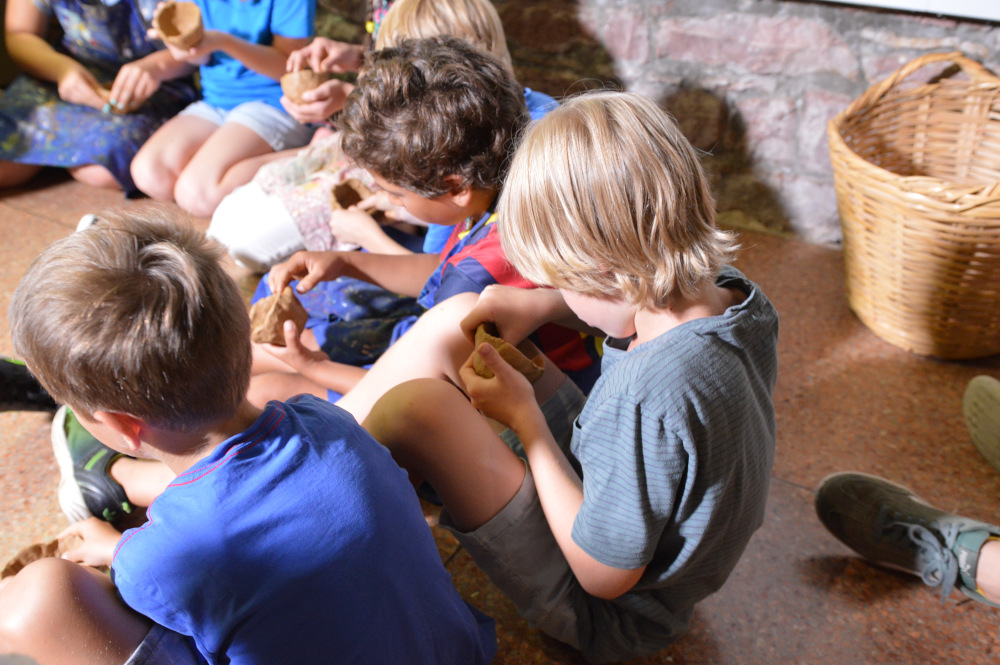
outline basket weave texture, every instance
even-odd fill
[[[950,359],[975,358],[1000,354],[1000,79],[979,64],[957,53],[936,53],[919,57],[864,93],[827,125],[837,199],[843,234],[847,293],[850,307],[876,336],[915,353]],[[910,79],[919,68],[938,63],[952,63],[963,76],[933,79],[928,83]]]

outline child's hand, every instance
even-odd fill
[[[161,82],[156,74],[156,70],[144,58],[125,65],[119,70],[111,87],[109,103],[124,111],[131,111],[137,109],[158,90]]]
[[[337,112],[342,109],[347,97],[354,88],[352,84],[336,79],[332,79],[311,90],[302,93],[303,103],[297,104],[284,95],[280,98],[281,104],[294,119],[303,124],[324,122]]]
[[[421,226],[427,226],[427,223],[417,218],[407,211],[404,207],[393,204],[389,199],[388,195],[385,191],[379,190],[368,197],[357,203],[355,207],[370,213],[374,211],[379,211],[383,213],[388,222],[397,223],[408,223]]]
[[[308,365],[317,362],[329,362],[329,357],[322,351],[310,349],[301,343],[300,332],[293,321],[286,321],[283,325],[283,330],[286,346],[283,347],[271,344],[261,344],[257,346],[283,362],[300,373],[304,373]]]
[[[297,71],[308,67],[317,73],[328,72],[339,73],[357,71],[360,67],[362,50],[360,46],[339,42],[322,37],[316,37],[309,45],[290,53],[286,63],[286,71]]]
[[[100,85],[93,75],[84,66],[74,62],[74,66],[68,67],[57,80],[57,89],[60,98],[69,103],[82,105],[101,110],[106,101],[99,92]]]
[[[459,375],[465,385],[465,391],[474,407],[486,416],[503,424],[517,432],[522,431],[522,423],[542,417],[536,401],[533,388],[525,377],[506,362],[490,344],[484,343],[477,348],[485,364],[496,374],[492,379],[481,378],[476,372],[473,366],[472,354],[460,369]]]
[[[213,30],[206,30],[203,37],[198,43],[186,50],[177,47],[165,41],[162,42],[175,60],[197,66],[207,63],[212,53],[221,48],[221,40],[226,37],[225,33]],[[160,36],[155,29],[149,29],[146,36],[152,40],[161,40]]]
[[[268,276],[268,283],[272,293],[279,293],[292,281],[296,279],[300,280],[297,289],[298,293],[306,293],[314,287],[321,281],[327,281],[339,277],[344,267],[344,262],[341,257],[343,253],[330,251],[298,251],[287,260],[272,267]]]
[[[370,214],[356,207],[348,209],[332,210],[329,226],[335,239],[341,243],[352,243],[367,248],[382,238],[385,234],[381,227]]]
[[[475,306],[463,320],[460,325],[467,338],[474,342],[476,328],[483,322],[492,322],[496,324],[500,337],[514,345],[522,341],[543,324],[553,320],[553,311],[564,302],[559,291],[551,289],[528,289],[499,285],[490,285],[483,290]]]
[[[80,546],[65,553],[62,558],[91,566],[111,566],[113,555],[121,535],[112,525],[95,517],[75,523],[59,534],[59,537],[78,536],[84,540]]]

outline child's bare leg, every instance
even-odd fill
[[[159,496],[176,476],[164,463],[158,461],[132,458],[123,456],[114,461],[109,468],[109,475],[122,486],[129,501],[135,506],[148,507],[155,498]]]
[[[436,490],[456,527],[463,531],[471,531],[485,523],[507,505],[521,487],[525,474],[525,464],[506,446],[486,420],[454,385],[439,380],[419,379],[404,383],[387,392],[372,408],[363,425],[377,440],[388,448],[398,464],[409,472],[413,483],[428,481]]]
[[[337,404],[352,414],[360,422],[365,419],[375,402],[391,388],[408,380],[420,378],[439,378],[461,386],[458,371],[473,351],[473,346],[460,329],[461,320],[472,310],[478,299],[478,293],[464,293],[452,297],[437,305],[422,315],[414,326],[383,354],[367,373]],[[565,379],[565,375],[551,362],[546,361],[546,368],[542,378],[535,386],[536,399],[541,404],[554,394]]]
[[[257,169],[250,171],[239,163],[265,154],[273,154],[271,146],[251,128],[236,123],[226,123],[217,129],[202,145],[181,172],[174,187],[174,198],[180,207],[196,216],[210,217],[224,196],[237,187],[250,181]]]
[[[977,568],[976,582],[985,597],[992,602],[1000,604],[1000,541],[994,540],[988,540],[980,550]]]
[[[27,182],[33,178],[42,170],[43,166],[6,161],[0,161],[0,188],[6,188],[18,186]]]
[[[105,189],[121,189],[121,186],[108,169],[98,164],[89,164],[81,166],[74,167],[67,169],[74,179],[90,186]]]
[[[270,400],[285,401],[298,394],[309,394],[326,400],[328,395],[327,388],[299,374],[286,372],[274,372],[252,376],[247,395],[248,402],[262,409]],[[353,368],[349,369],[365,372],[363,368]],[[331,385],[330,389],[340,392],[336,387]]]
[[[175,185],[180,174],[198,150],[219,127],[215,123],[199,117],[188,115],[179,115],[169,120],[150,137],[134,157],[130,168],[133,179],[139,189],[154,199],[161,201],[173,201]]]
[[[147,619],[134,612],[120,601],[110,579],[94,570],[62,559],[50,558],[37,561],[27,566],[14,576],[0,582],[0,653],[13,653],[30,656],[40,665],[119,665],[125,662],[142,641],[151,625]]]

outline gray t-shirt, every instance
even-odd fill
[[[581,640],[587,652],[612,658],[625,646],[628,653],[652,652],[670,643],[686,630],[694,604],[721,587],[762,521],[774,457],[775,425],[772,394],[777,372],[778,313],[758,287],[733,268],[725,268],[716,283],[748,294],[745,300],[719,316],[690,321],[626,352],[612,340],[606,341],[601,375],[576,422],[570,449],[583,470],[584,500],[571,532],[575,542],[596,560],[619,569],[648,568],[633,590],[610,602],[590,597],[581,600]]]

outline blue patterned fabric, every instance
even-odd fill
[[[158,91],[136,112],[123,116],[61,101],[55,84],[21,74],[0,96],[0,160],[65,168],[98,163],[109,170],[128,196],[139,195],[129,173],[130,162],[139,148],[160,125],[196,98],[193,80],[187,78],[164,82]],[[57,20],[65,35],[57,49],[76,59],[88,69],[103,86],[110,87],[120,66],[156,51],[156,45],[145,36],[156,4],[154,0],[36,0],[35,6]]]

